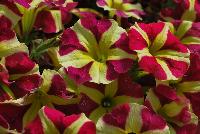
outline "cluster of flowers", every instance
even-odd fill
[[[72,0],[0,0],[0,134],[106,134],[200,134],[200,89],[200,21],[200,2],[196,0],[124,0],[80,0],[76,2]]]

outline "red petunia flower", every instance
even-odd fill
[[[141,19],[141,15],[145,14],[144,13],[142,9],[142,5],[141,7],[140,3],[134,4],[131,3],[131,0],[97,0],[97,5],[100,7],[105,8],[103,9],[109,11],[110,18],[111,17],[113,17],[115,15],[119,17],[125,18],[132,17],[137,19]]]
[[[133,133],[150,134],[159,133],[166,134],[170,133],[169,131],[169,127],[168,127],[166,122],[165,121],[161,116],[157,115],[148,109],[147,107],[133,103],[128,104],[128,103],[121,105],[114,108],[111,112],[106,114],[98,120],[97,125],[97,132],[101,133],[110,134],[124,134]]]
[[[132,65],[133,56],[130,51],[128,47],[128,37],[126,32],[123,28],[119,27],[117,23],[113,20],[97,20],[93,17],[89,19],[85,18],[80,20],[71,28],[65,30],[62,36],[62,45],[59,47],[58,56],[59,63],[64,67],[65,67],[67,72],[71,78],[75,79],[79,83],[83,83],[88,81],[98,83],[108,84],[117,78],[119,74],[124,73],[128,71]]]
[[[200,2],[197,0],[173,0],[173,3],[175,7],[166,7],[161,10],[161,18],[162,16],[165,20],[169,21],[176,20],[183,20],[194,21],[198,22],[200,19]]]
[[[107,85],[98,84],[92,83],[85,83],[85,84],[78,87],[79,91],[81,94],[81,99],[79,103],[80,110],[86,114],[90,119],[96,122],[103,114],[108,112],[112,110],[112,108],[120,104],[127,103],[137,103],[142,104],[143,102],[144,97],[143,92],[140,85],[131,81],[133,80],[127,75],[120,75],[120,78]]]
[[[190,101],[182,94],[176,91],[177,90],[167,85],[159,84],[154,88],[149,90],[145,101],[145,105],[150,109],[155,112],[160,114],[163,117],[163,119],[164,117],[171,127],[172,130],[170,131],[173,131],[177,133],[182,132],[188,133],[195,134],[197,128],[198,122],[198,118],[193,112],[190,106]],[[191,131],[190,132],[190,128],[192,128],[195,130]]]
[[[65,116],[64,114],[54,109],[46,107],[44,107],[40,110],[39,111],[37,117],[31,122],[29,123],[27,127],[25,127],[25,134],[44,134],[48,133],[59,134],[63,133],[68,134],[95,134],[96,132],[96,127],[94,123],[88,119],[87,118],[84,114],[76,115]]]
[[[189,66],[190,61],[189,58],[190,53],[186,46],[185,46],[180,42],[178,38],[177,38],[170,32],[168,24],[161,22],[157,22],[159,23],[153,23],[147,24],[141,23],[137,24],[130,29],[129,34],[130,41],[129,45],[132,50],[137,52],[138,60],[140,68],[149,73],[150,73],[154,75],[156,79],[161,80],[176,80],[180,78],[186,73]]]

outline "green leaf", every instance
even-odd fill
[[[31,58],[39,59],[42,54],[48,51],[49,48],[57,46],[59,43],[58,44],[59,40],[57,35],[56,37],[50,39],[44,40],[46,41],[38,40],[33,41],[34,45],[32,46],[34,46],[32,51],[30,55]],[[37,44],[37,48],[36,46]]]

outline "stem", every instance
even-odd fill
[[[56,46],[56,45],[58,42],[57,38],[59,37],[57,35],[56,37],[49,39],[41,43],[42,44],[38,46],[34,49],[33,50],[31,54],[30,55],[31,58],[37,57],[36,58],[40,56],[42,53],[46,52],[48,48],[55,46]]]

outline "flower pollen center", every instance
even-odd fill
[[[104,108],[108,108],[112,106],[112,100],[109,98],[108,97],[104,98],[101,102],[101,104]]]
[[[107,61],[108,55],[107,57],[108,53],[107,55],[108,51],[100,51],[102,50],[98,47],[95,48],[95,53],[92,57],[94,60],[101,63],[105,63]]]

